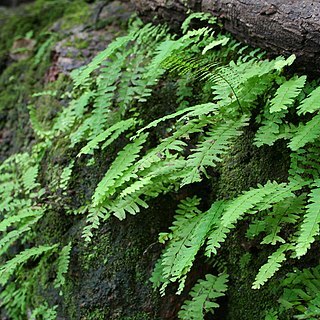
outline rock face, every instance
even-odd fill
[[[35,1],[33,0],[2,0],[0,3],[1,6],[5,6],[16,7],[18,5],[25,3],[29,3]]]
[[[177,319],[177,313],[185,297],[169,292],[164,298],[154,291],[149,280],[155,263],[162,249],[158,241],[158,233],[166,231],[171,224],[180,194],[159,197],[138,216],[131,216],[122,222],[115,218],[109,219],[96,233],[91,244],[85,245],[81,236],[86,217],[66,215],[64,201],[75,207],[92,195],[95,187],[119,149],[121,145],[110,153],[101,153],[93,166],[86,166],[81,161],[75,169],[68,196],[54,198],[55,194],[49,194],[56,202],[38,227],[39,243],[45,240],[56,239],[65,243],[72,241],[71,261],[63,297],[52,287],[44,292],[39,285],[38,291],[32,293],[35,301],[43,295],[51,305],[58,305],[58,319],[69,320],[154,320]],[[36,33],[27,44],[31,48],[23,60],[10,55],[10,51],[18,47],[18,43],[6,42],[6,46],[0,47],[0,53],[5,52],[6,59],[0,61],[0,161],[4,160],[13,153],[29,150],[36,140],[30,126],[28,106],[33,103],[32,94],[46,90],[57,91],[64,99],[46,95],[37,101],[36,108],[40,116],[50,121],[66,105],[71,85],[70,72],[87,63],[99,51],[104,49],[116,35],[121,35],[133,10],[128,1],[100,1],[87,8],[83,1],[73,1],[80,5],[72,9],[54,4],[41,11],[25,11],[12,21],[4,19],[5,28],[0,30],[1,39],[23,36],[31,29]],[[222,163],[220,174],[197,186],[207,199],[230,197],[259,183],[274,179],[285,180],[289,158],[282,145],[278,144],[270,150],[252,148],[254,128],[250,128],[236,142],[229,157]],[[251,244],[239,240],[244,235],[234,232],[223,249],[226,265],[233,270],[228,299],[223,300],[219,319],[236,320],[254,320],[263,318],[262,311],[266,306],[275,303],[275,295],[266,289],[258,292],[250,290],[251,280],[255,275],[260,261],[266,258],[253,251]],[[176,101],[169,81],[160,85],[153,99],[140,112],[146,123],[173,111]],[[63,141],[57,141],[55,146],[46,153],[40,169],[41,183],[48,189],[48,176],[57,174],[55,168],[76,157],[77,152],[66,149]],[[230,30],[236,25],[229,18],[237,13],[241,5],[251,9],[251,1],[223,1],[209,2],[191,1],[190,5],[195,8],[210,11],[229,21],[227,25]],[[185,14],[184,1],[153,1],[141,0],[136,2],[140,10],[149,14],[153,9],[171,21],[181,20]],[[52,43],[36,66],[32,60],[39,48],[53,34]],[[254,262],[239,269],[237,262],[246,251],[252,253]],[[202,260],[192,271],[193,280],[198,278],[209,266]],[[276,13],[267,11],[260,14],[266,22],[275,17]],[[45,13],[50,10],[55,19],[47,23]],[[241,20],[239,24],[249,32],[251,27]],[[11,5],[16,1],[6,1],[1,4]],[[1,318],[6,319],[5,311],[1,310]],[[21,25],[11,25],[19,20]],[[232,2],[235,7],[228,11]],[[1,34],[4,29],[10,34]],[[279,3],[277,8],[285,8]],[[41,30],[37,34],[40,22]],[[44,0],[43,5],[49,5]]]

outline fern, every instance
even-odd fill
[[[292,249],[292,245],[288,244],[283,244],[270,256],[269,257],[267,263],[262,266],[259,271],[256,277],[252,287],[254,289],[258,289],[263,285],[280,269],[281,265],[281,263],[285,261],[286,259],[285,252]]]
[[[55,288],[60,288],[64,285],[66,280],[65,278],[65,274],[67,273],[69,265],[70,259],[70,254],[72,246],[71,241],[69,244],[63,247],[59,255],[59,257],[57,261],[58,266],[57,269],[57,275],[54,284]],[[62,294],[60,291],[60,295]]]
[[[278,89],[275,96],[271,101],[270,113],[271,112],[272,113],[287,109],[289,107],[293,104],[294,100],[299,94],[304,86],[306,81],[306,76],[303,76],[299,77],[294,77],[288,81],[284,82]]]
[[[285,243],[285,241],[279,234],[282,229],[284,225],[291,224],[295,224],[298,220],[300,215],[303,211],[305,199],[305,195],[298,197],[292,197],[287,198],[281,202],[276,203],[273,208],[271,212],[267,215],[264,221],[264,227],[263,229],[267,234],[263,239],[261,243],[264,244],[269,244],[276,245],[278,242]]]
[[[302,148],[308,143],[314,142],[320,135],[320,114],[317,114],[309,121],[305,124],[300,124],[295,134],[288,145],[291,150],[295,151],[301,148]]]
[[[44,214],[44,210],[40,208],[33,208],[28,207],[24,208],[21,208],[19,212],[15,215],[10,216],[4,219],[0,222],[0,232],[4,231],[9,227],[14,224],[28,218],[39,217],[40,217]],[[24,204],[23,201],[22,204]]]
[[[320,95],[320,87],[318,87],[312,91],[306,99],[305,99],[299,104],[297,114],[299,115],[308,113],[312,113],[318,110],[319,110],[320,106],[319,107]]]
[[[0,283],[1,285],[5,285],[13,274],[17,268],[17,267],[22,265],[32,258],[34,259],[43,254],[47,252],[49,252],[53,250],[58,246],[56,245],[52,245],[54,246],[44,246],[34,247],[30,249],[27,249],[23,251],[10,260],[6,262],[3,266],[0,267],[0,276],[1,274]]]
[[[277,202],[276,195],[277,197],[281,191],[287,191],[287,187],[285,183],[279,184],[275,182],[269,182],[264,186],[260,186],[256,189],[252,189],[246,192],[239,196],[228,205],[221,219],[222,226],[229,227],[233,225],[243,214],[248,213],[253,210],[255,206],[264,206],[260,209],[266,209],[269,205],[271,203]],[[289,190],[289,194],[286,196],[292,196],[291,190]]]
[[[71,178],[72,172],[72,170],[74,166],[74,161],[71,161],[63,170],[60,176],[59,187],[62,190],[66,190],[69,182]]]
[[[294,319],[317,319],[320,314],[320,304],[319,297],[320,281],[319,266],[316,267],[302,270],[294,270],[294,272],[287,275],[286,279],[283,280],[281,285],[284,289],[283,293],[279,300],[281,306],[280,313],[286,313],[290,309],[295,309]]]
[[[229,228],[222,226],[221,221],[221,217],[225,209],[226,203],[227,202],[222,201],[218,201],[213,204],[214,207],[216,207],[216,220],[208,234],[208,237],[206,251],[206,256],[210,257],[212,253],[215,254],[217,253],[217,249],[221,247],[221,242],[222,244],[225,240],[230,230]]]
[[[162,275],[164,280],[160,290],[163,295],[166,286],[171,282],[179,281],[179,285],[177,293],[181,293],[183,289],[187,273],[189,272],[191,268],[196,255],[203,244],[210,229],[216,222],[220,207],[220,203],[214,204],[207,212],[201,213],[197,208],[199,201],[197,198],[193,198],[182,201],[177,211],[176,219],[172,227],[170,228],[172,232],[168,237],[170,240],[161,258]]]
[[[130,119],[117,122],[117,123],[110,127],[106,130],[98,135],[92,140],[84,147],[81,149],[78,155],[79,156],[83,154],[92,154],[94,150],[98,148],[98,144],[104,141],[108,138],[110,138],[105,142],[104,143],[102,149],[106,148],[109,145],[119,137],[122,133],[126,131],[130,128],[135,125],[135,121],[131,118]]]
[[[284,119],[286,115],[286,111],[277,112],[270,114],[269,110],[265,110],[264,119],[262,120],[261,125],[258,130],[255,136],[254,143],[256,146],[260,147],[264,145],[272,146],[277,140],[284,139],[290,139],[296,130],[295,126],[286,124],[284,123]]]
[[[178,315],[179,319],[186,320],[197,320],[204,319],[205,314],[209,312],[213,313],[215,308],[219,308],[219,304],[215,302],[217,298],[224,296],[227,289],[228,275],[222,274],[217,277],[209,274],[205,276],[206,280],[199,280],[197,284],[193,288],[190,293],[192,300],[185,301]]]
[[[198,19],[201,21],[208,21],[208,23],[213,24],[217,23],[217,19],[210,14],[209,13],[195,12],[190,14],[189,14],[182,24],[181,27],[182,32],[185,33],[187,32],[190,26],[191,21],[194,19]]]
[[[188,184],[196,182],[201,181],[200,172],[206,174],[205,167],[208,166],[215,166],[215,163],[223,160],[218,156],[225,154],[229,148],[230,141],[242,133],[238,130],[247,124],[247,120],[244,116],[243,118],[237,121],[230,121],[211,128],[204,141],[199,143],[194,151],[188,158],[186,162],[186,166],[192,168],[190,172],[184,179],[182,182],[182,185]]]
[[[316,188],[312,189],[309,195],[309,201],[305,215],[301,226],[301,230],[298,239],[297,238],[296,253],[297,257],[300,257],[305,254],[310,247],[311,244],[315,241],[315,237],[319,234],[320,214],[320,194],[319,181],[315,184]]]
[[[89,78],[90,74],[94,71],[99,68],[103,61],[104,61],[115,52],[120,48],[125,46],[128,42],[132,40],[133,38],[132,34],[128,34],[128,35],[121,37],[118,38],[108,45],[107,49],[101,52],[85,67],[83,69],[77,70],[72,73],[72,77],[74,81],[75,87],[77,87],[83,84],[86,84]]]
[[[36,165],[28,168],[23,174],[22,179],[24,187],[27,192],[29,192],[35,188],[39,186],[39,184],[35,182],[38,174],[38,166]]]
[[[9,232],[5,235],[2,236],[0,242],[0,255],[2,255],[6,253],[10,246],[14,244],[17,240],[21,238],[23,234],[31,230],[32,226],[38,222],[38,220],[42,217],[38,217],[31,219],[31,221],[24,224],[17,229]]]
[[[112,164],[104,177],[100,182],[97,187],[92,198],[93,202],[92,203],[94,207],[101,205],[107,197],[112,195],[114,192],[113,186],[116,181],[122,177],[124,173],[134,162],[137,159],[142,148],[142,144],[146,142],[147,135],[142,135],[136,140],[132,144],[128,144],[123,150],[119,152],[118,156]]]
[[[30,319],[33,320],[40,319],[39,317],[41,317],[41,319],[52,320],[55,320],[57,317],[57,313],[56,308],[57,310],[58,306],[55,306],[50,308],[47,303],[44,304],[38,307],[33,310],[30,316]]]
[[[92,230],[98,228],[100,224],[100,219],[107,219],[109,215],[107,211],[103,208],[89,208],[89,213],[86,219],[86,225],[83,229],[82,237],[83,237],[86,242],[90,242],[92,237],[93,237]]]

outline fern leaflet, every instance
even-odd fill
[[[199,280],[193,288],[190,293],[192,300],[185,301],[178,315],[179,319],[186,320],[203,320],[206,313],[214,313],[214,309],[219,307],[218,303],[214,302],[218,298],[224,296],[227,289],[228,275],[222,274],[218,276],[214,276],[210,274],[205,275],[206,280]]]

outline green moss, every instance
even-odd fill
[[[0,41],[0,53],[4,53],[9,51],[15,39],[19,37],[24,37],[28,32],[33,31],[34,33],[33,37],[36,39],[42,34],[48,31],[49,27],[58,20],[61,19],[61,23],[60,28],[67,29],[78,24],[83,24],[87,19],[90,11],[87,3],[83,0],[70,1],[64,0],[49,1],[43,0],[37,0],[35,3],[17,8],[15,12],[9,17],[4,19],[1,26]],[[1,19],[1,13],[0,15],[0,21]]]
[[[249,190],[250,187],[255,187],[259,184],[263,184],[270,180],[276,180],[279,182],[285,181],[288,175],[289,159],[289,154],[286,150],[285,144],[277,144],[273,147],[264,147],[258,148],[253,145],[254,132],[251,130],[246,130],[242,136],[236,140],[233,147],[224,159],[219,172],[220,174],[217,189],[217,197],[229,199],[234,197],[243,191]]]
[[[139,312],[139,313],[136,314],[132,316],[126,317],[121,318],[121,320],[151,320],[154,318],[151,318],[148,314]]]

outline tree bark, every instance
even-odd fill
[[[239,40],[254,47],[264,48],[271,53],[287,56],[294,53],[297,57],[295,66],[299,68],[306,69],[307,72],[316,73],[320,73],[320,2],[316,1],[300,0],[188,0],[188,4],[186,0],[132,0],[138,10],[142,16],[150,18],[155,15],[168,21],[171,25],[175,26],[180,23],[184,18],[188,9],[195,11],[209,12],[220,19],[223,24],[225,29],[230,32]]]

